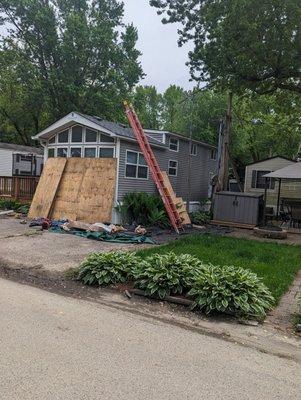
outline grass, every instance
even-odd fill
[[[217,265],[231,265],[246,268],[256,273],[263,281],[270,290],[274,297],[277,303],[281,297],[287,290],[296,275],[297,271],[301,269],[301,246],[294,246],[262,242],[206,234],[187,236],[165,245],[140,251],[137,254],[143,258],[149,255],[156,253],[162,254],[173,250],[177,254],[187,253],[196,256],[205,263],[211,263]]]

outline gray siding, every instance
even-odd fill
[[[216,172],[216,161],[211,160],[211,149],[198,144],[198,149],[197,156],[190,156],[189,141],[179,139],[179,152],[170,151],[168,148],[159,148],[153,147],[153,150],[161,169],[168,172],[168,164],[169,160],[173,160],[178,161],[178,173],[177,177],[169,177],[177,196],[182,197],[186,201],[188,197],[188,187],[189,155],[191,158],[191,201],[198,201],[208,197],[208,189],[210,181],[210,175]],[[150,175],[148,180],[125,178],[126,150],[140,151],[138,144],[132,143],[121,139],[120,144],[119,180],[118,191],[118,200],[121,200],[124,195],[129,192],[142,191],[149,193],[158,193]],[[167,137],[166,143],[169,143],[169,137]]]

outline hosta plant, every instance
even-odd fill
[[[101,253],[93,253],[88,256],[81,265],[79,269],[78,278],[83,281],[84,284],[106,286],[110,284],[114,284],[126,281],[128,276],[134,267],[136,267],[139,262],[139,258],[133,253],[128,252],[116,251],[117,252]]]
[[[221,267],[219,266],[207,265],[201,272],[195,276],[195,280],[192,284],[192,287],[188,294],[195,301],[194,305],[207,313],[216,312],[230,313],[240,317],[254,317],[261,319],[265,317],[267,311],[271,309],[274,303],[274,299],[270,292],[257,275],[245,269],[232,266],[227,266]]]
[[[185,293],[189,289],[195,274],[202,269],[202,264],[200,260],[188,254],[177,255],[172,252],[162,255],[156,254],[149,257],[138,265],[133,271],[133,275],[136,287],[145,291],[149,295],[157,296],[163,300],[168,295]]]

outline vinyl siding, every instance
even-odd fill
[[[190,151],[189,142],[184,140],[179,139],[179,152],[171,151],[167,148],[159,148],[153,147],[153,151],[161,169],[168,172],[168,168],[169,160],[174,160],[178,162],[178,173],[176,177],[171,176],[169,177],[177,196],[182,197],[186,201],[188,197],[188,181],[189,161]],[[198,149],[197,156],[191,156],[191,192],[190,201],[199,201],[204,198],[207,198],[210,179],[210,175],[216,172],[216,161],[211,160],[211,149],[197,144]],[[124,195],[129,192],[142,191],[155,194],[157,190],[153,182],[150,173],[148,180],[127,178],[125,176],[126,154],[126,150],[130,150],[140,152],[138,144],[132,143],[121,139],[120,152],[119,180],[118,195],[118,200],[121,200]],[[169,135],[167,135],[166,143],[169,143]]]
[[[250,165],[246,167],[245,184],[244,188],[245,192],[256,193],[264,193],[264,189],[252,188],[252,173],[254,170],[263,171],[275,171],[291,165],[295,162],[279,157],[269,160],[267,160]],[[290,198],[301,198],[301,182],[286,180],[282,180],[281,188],[281,192],[280,196]],[[276,180],[274,189],[269,189],[267,192],[267,206],[276,207],[277,203],[279,184]]]
[[[12,171],[13,155],[12,157],[13,152],[12,150],[0,149],[0,176],[12,176]]]

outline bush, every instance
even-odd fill
[[[147,258],[134,269],[133,274],[136,287],[145,291],[149,295],[155,295],[162,299],[172,294],[177,294],[186,293],[189,288],[196,272],[202,270],[202,264],[200,260],[188,254],[177,255],[172,252],[162,255],[156,254]]]
[[[79,269],[78,279],[82,280],[84,284],[93,285],[97,284],[101,286],[105,286],[126,281],[133,268],[136,267],[139,262],[139,258],[133,253],[128,252],[116,251],[117,252],[101,253],[91,253],[82,264]]]
[[[149,194],[142,192],[134,192],[125,194],[122,200],[122,205],[117,206],[117,211],[120,212],[122,218],[124,222],[130,224],[134,222],[146,226],[155,225],[163,227],[169,226],[169,220],[167,215],[165,209],[162,199],[158,196]]]
[[[19,210],[21,206],[25,206],[19,202],[15,200],[7,199],[0,199],[0,209],[8,210],[12,210],[17,211]]]
[[[203,225],[209,223],[211,216],[209,212],[202,211],[198,211],[196,212],[190,213],[191,222],[194,224],[199,225]]]
[[[225,266],[223,267],[208,265],[202,269],[201,273],[196,274],[192,287],[188,294],[195,302],[195,306],[207,313],[216,312],[230,313],[242,317],[252,317],[263,318],[267,311],[271,309],[274,303],[274,299],[267,288],[255,274],[242,268],[237,268],[233,266]]]

